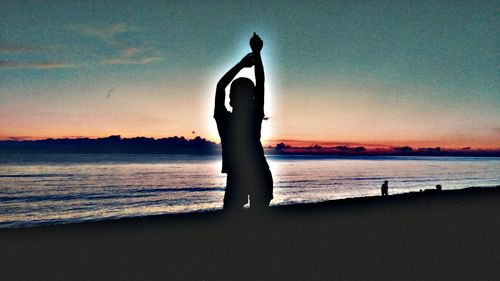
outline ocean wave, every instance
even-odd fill
[[[8,174],[4,175],[0,175],[0,178],[23,178],[42,177],[69,177],[76,176],[73,174]]]
[[[133,192],[148,192],[146,193],[153,192],[195,192],[216,191],[223,191],[226,189],[222,187],[189,187],[187,188],[163,188],[147,189],[137,190]]]
[[[130,190],[130,192],[122,192],[114,194],[101,194],[103,193],[85,194],[81,193],[60,195],[56,194],[50,195],[16,196],[0,196],[0,201],[7,203],[20,202],[30,202],[53,201],[67,201],[78,200],[82,201],[89,200],[100,200],[115,199],[128,198],[149,197],[156,193],[188,192],[203,192],[224,191],[225,189],[221,187],[193,187],[191,188],[158,188],[150,189]]]

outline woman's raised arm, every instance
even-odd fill
[[[257,110],[261,112],[263,118],[264,114],[264,81],[265,83],[264,69],[260,53],[263,46],[263,42],[259,36],[255,32],[250,40],[250,46],[252,50],[253,54],[255,70],[256,89],[255,98],[255,105]]]
[[[239,62],[234,66],[221,78],[217,84],[215,102],[214,116],[220,110],[225,110],[225,89],[243,67],[251,67],[253,64],[253,57],[252,53],[249,53]]]

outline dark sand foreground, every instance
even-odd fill
[[[225,215],[218,212],[166,216],[20,229],[0,229],[0,280],[265,280],[500,280],[500,188],[481,189],[472,188],[464,190],[416,193],[391,196],[387,198],[375,197],[333,201],[322,203],[275,207],[263,216],[246,212],[238,216]]]

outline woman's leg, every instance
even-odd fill
[[[234,210],[241,210],[245,204],[247,204],[248,200],[248,196],[241,192],[243,187],[237,177],[233,176],[235,175],[228,174],[227,179],[223,204],[223,210],[227,211]]]
[[[250,208],[259,210],[266,209],[269,205],[273,197],[273,180],[271,172],[267,169],[262,172],[261,176],[254,183],[254,189],[250,196]]]

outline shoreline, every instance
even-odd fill
[[[313,203],[275,206],[264,214],[256,214],[248,210],[235,214],[225,214],[220,211],[153,216],[23,228],[0,228],[0,272],[10,280],[491,280],[500,274],[496,261],[500,260],[500,187],[484,188],[473,188],[427,192],[413,192],[396,195],[352,198]]]
[[[500,189],[500,186],[475,186],[458,189],[443,190],[439,192],[434,189],[429,189],[418,191],[412,191],[403,193],[391,194],[387,197],[375,196],[351,197],[315,202],[306,202],[275,205],[269,207],[270,212],[277,213],[287,210],[293,210],[298,209],[306,211],[321,208],[333,208],[331,207],[353,204],[367,204],[377,202],[377,200],[389,200],[408,199],[415,200],[431,196],[437,195],[441,196],[445,194],[448,195],[455,193],[470,192],[486,189]],[[0,227],[0,231],[12,229],[26,229],[65,226],[70,226],[83,224],[102,223],[113,221],[125,221],[165,219],[180,217],[215,216],[224,214],[222,209],[211,209],[209,210],[199,210],[190,212],[157,214],[142,216],[116,217],[97,219],[93,219],[82,221],[72,221],[64,222],[56,221],[55,223],[45,222],[36,224],[10,227]],[[250,209],[246,208],[240,213],[251,213]]]

